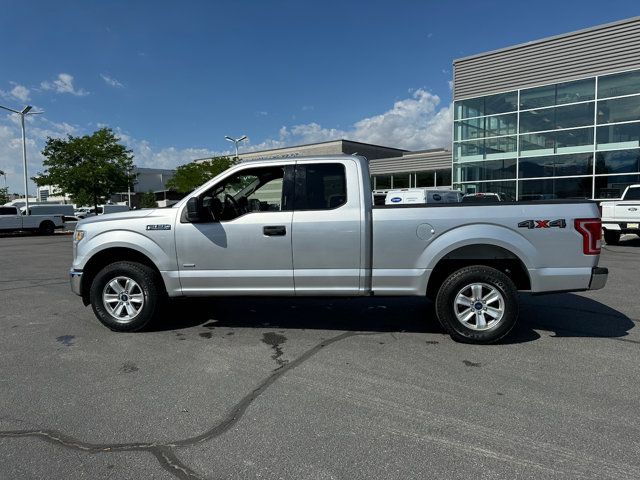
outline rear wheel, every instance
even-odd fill
[[[47,220],[42,222],[39,227],[38,232],[43,235],[49,235],[53,234],[55,230],[55,226],[52,222]]]
[[[621,233],[617,231],[605,230],[604,231],[604,237],[606,244],[613,245],[617,245],[619,242],[621,235]]]
[[[164,299],[164,292],[160,285],[161,280],[153,269],[145,265],[134,262],[117,262],[103,268],[95,277],[90,287],[90,301],[94,312],[99,321],[112,330],[123,332],[136,331],[142,329],[151,322],[160,310],[160,305]]]
[[[438,292],[435,303],[437,316],[440,322],[454,340],[469,343],[484,344],[496,342],[508,334],[516,323],[518,316],[517,290],[511,279],[501,272],[493,268],[480,265],[476,265],[463,268],[451,274],[443,283]]]

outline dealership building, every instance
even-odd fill
[[[454,61],[453,184],[466,192],[497,192],[511,199],[590,198],[599,199],[620,197],[626,185],[640,182],[640,16],[630,19],[460,59]]]

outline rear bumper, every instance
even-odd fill
[[[81,287],[82,273],[84,273],[80,270],[75,270],[73,269],[69,271],[70,277],[70,286],[73,293],[80,296],[82,295]]]
[[[608,277],[608,269],[603,267],[593,267],[589,287],[590,290],[595,290],[602,289],[606,284]]]

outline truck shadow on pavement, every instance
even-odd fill
[[[164,316],[151,329],[156,331],[184,329],[201,325],[211,328],[261,328],[331,330],[358,332],[403,332],[442,335],[446,334],[436,318],[434,306],[430,301],[420,298],[369,297],[336,299],[316,298],[249,298],[235,297],[214,299],[184,299],[170,302]],[[625,338],[638,320],[632,320],[622,313],[606,305],[586,297],[567,293],[540,296],[520,294],[520,318],[514,330],[499,343],[506,344],[530,342],[540,338],[538,331],[551,332],[552,337],[580,337],[609,338],[636,343],[640,341]]]

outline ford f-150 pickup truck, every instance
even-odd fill
[[[598,267],[602,229],[597,204],[589,201],[547,202],[533,204],[502,202],[492,203],[373,206],[368,163],[364,157],[343,155],[326,157],[274,159],[242,162],[214,178],[170,208],[124,212],[79,221],[74,235],[73,262],[70,274],[71,288],[108,328],[118,331],[137,331],[158,315],[165,297],[249,295],[294,296],[426,296],[434,300],[438,320],[455,340],[476,343],[496,342],[511,330],[518,316],[517,291],[546,292],[598,289],[606,285],[607,269]]]
[[[614,245],[618,243],[622,234],[635,234],[640,236],[640,184],[638,185],[632,185],[626,188],[621,199],[617,201],[609,201],[601,203],[604,238],[606,243]]]
[[[25,215],[16,206],[0,206],[0,232],[23,231],[28,231],[37,232],[41,234],[53,234],[56,229],[64,228],[64,220],[62,214],[57,215]]]

